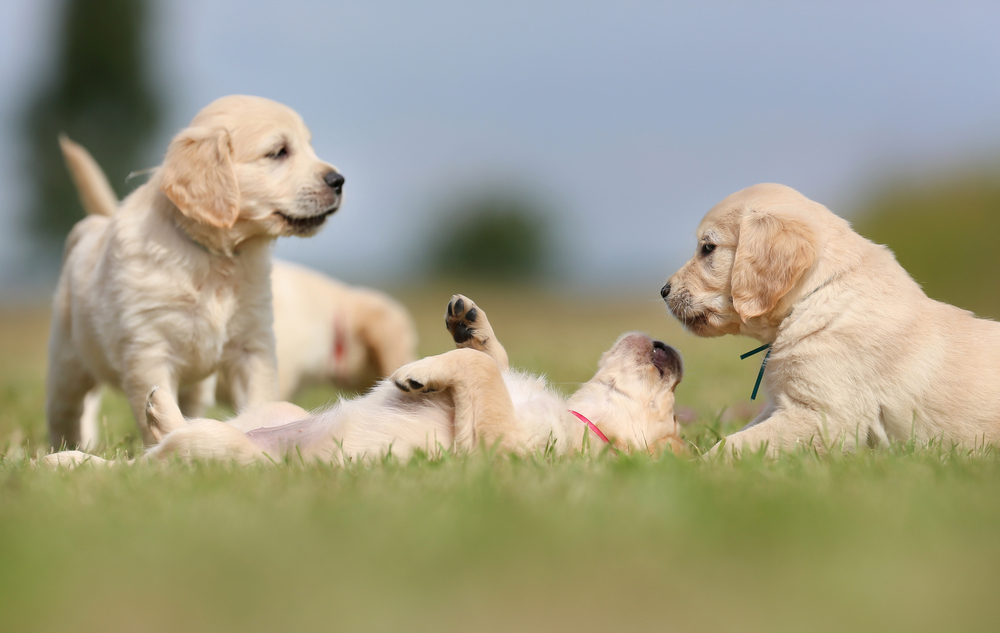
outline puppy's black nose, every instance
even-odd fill
[[[338,193],[341,193],[345,178],[339,172],[331,171],[324,176],[324,182]]]
[[[669,282],[662,287],[661,292],[661,296],[664,300],[665,299],[667,298],[670,292],[671,286]]]

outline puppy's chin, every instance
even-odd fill
[[[739,334],[738,324],[734,324],[732,316],[720,314],[712,311],[678,313],[671,310],[672,315],[680,321],[686,330],[700,337],[717,337],[729,334]]]
[[[272,214],[273,224],[273,231],[278,236],[289,236],[308,237],[316,234],[324,225],[328,217],[337,211],[340,206],[335,206],[315,214],[305,216],[276,211]]]

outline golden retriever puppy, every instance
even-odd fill
[[[50,339],[46,411],[52,446],[92,443],[94,428],[81,435],[80,421],[85,395],[101,382],[118,386],[125,392],[146,442],[153,440],[145,425],[145,398],[154,385],[192,414],[205,399],[206,380],[219,370],[226,375],[237,410],[277,398],[277,382],[270,285],[270,244],[279,235],[314,235],[341,203],[344,178],[333,166],[318,159],[310,144],[310,133],[299,116],[286,106],[258,97],[230,96],[214,101],[171,141],[162,165],[110,215],[90,215],[77,224],[67,239],[60,281],[55,295]],[[65,155],[83,198],[90,209],[107,209],[115,200],[98,168],[81,161],[81,148],[64,140]]]
[[[457,294],[447,306],[446,322],[458,349],[405,365],[363,397],[344,401],[327,410],[312,415],[290,403],[266,403],[253,406],[228,423],[211,420],[185,420],[173,399],[154,389],[146,407],[150,428],[160,442],[146,453],[143,459],[225,459],[242,463],[265,462],[284,458],[331,461],[378,459],[387,453],[405,459],[418,450],[437,455],[442,449],[469,451],[481,444],[519,453],[551,449],[559,453],[584,450],[604,450],[606,441],[619,450],[638,450],[655,454],[665,449],[680,450],[682,446],[673,412],[675,389],[682,376],[682,363],[677,350],[637,332],[623,335],[601,359],[596,375],[567,400],[548,388],[543,378],[509,370],[507,356],[483,310],[466,297]],[[99,463],[105,461],[75,450],[47,455],[43,463],[72,465],[91,460]]]
[[[408,312],[399,302],[377,290],[349,285],[303,266],[273,258],[271,276],[280,399],[290,399],[304,382],[326,382],[352,389],[367,388],[402,365],[416,360],[417,329]],[[90,215],[114,215],[118,201],[103,171],[90,154],[82,147],[64,138],[61,141],[67,164],[78,186],[81,203]],[[82,429],[95,429],[102,392],[99,387],[89,392],[85,400]],[[229,400],[228,385],[220,384],[217,388],[223,400]]]
[[[661,293],[672,314],[697,336],[741,334],[771,345],[764,376],[772,401],[758,418],[725,440],[726,451],[755,450],[766,445],[770,455],[803,444],[820,448],[888,445],[892,441],[942,442],[971,448],[1000,440],[1000,325],[927,297],[885,246],[876,245],[853,231],[846,221],[792,189],[776,184],[759,184],[733,194],[710,210],[697,229],[697,254],[668,280]]]

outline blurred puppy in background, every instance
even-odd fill
[[[730,195],[707,213],[697,230],[698,247],[695,256],[668,280],[661,293],[673,315],[698,336],[742,334],[771,345],[764,375],[772,401],[760,416],[739,432],[724,439],[727,453],[766,446],[771,455],[801,445],[820,448],[888,445],[892,441],[940,442],[972,448],[1000,440],[1000,324],[928,298],[885,246],[876,245],[852,230],[847,222],[791,188],[774,184],[759,184]]]
[[[153,441],[145,422],[146,395],[155,384],[184,410],[197,414],[216,371],[224,373],[236,408],[277,399],[278,390],[270,283],[270,244],[277,237],[314,235],[341,203],[344,178],[333,166],[318,159],[310,144],[310,133],[299,116],[288,107],[259,97],[233,96],[218,99],[196,115],[191,124],[171,141],[162,165],[118,207],[113,191],[89,154],[67,139],[62,139],[64,154],[83,201],[92,214],[78,222],[67,239],[61,276],[54,301],[50,339],[46,408],[51,445],[90,445],[97,439],[93,415],[81,429],[85,396],[103,382],[123,389],[146,443]]]
[[[277,344],[279,391],[281,399],[288,400],[302,384],[327,382],[353,389],[367,388],[377,380],[386,377],[401,366],[415,360],[417,340],[416,328],[408,311],[398,302],[384,293],[368,288],[350,286],[308,268],[276,259],[272,271],[272,288],[274,299],[274,328]]]

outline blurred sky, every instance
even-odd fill
[[[498,185],[532,191],[554,207],[566,282],[657,289],[694,249],[693,231],[704,212],[726,194],[759,181],[783,182],[847,215],[884,174],[943,166],[1000,149],[1000,3],[849,2],[811,3],[523,2],[340,2],[301,0],[171,0],[156,3],[155,68],[169,116],[150,161],[158,162],[169,137],[213,98],[234,92],[266,96],[297,108],[312,130],[317,154],[339,166],[347,178],[345,205],[317,238],[281,240],[277,254],[311,264],[348,280],[398,285],[410,279],[436,212],[458,191]],[[0,154],[0,291],[12,297],[24,276],[23,257],[30,247],[17,229],[23,203],[16,114],[45,69],[56,27],[53,0],[0,1],[0,143],[9,150]]]

